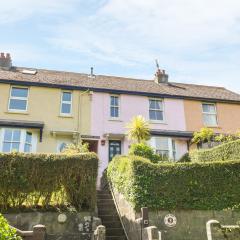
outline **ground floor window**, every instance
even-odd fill
[[[150,141],[150,145],[154,148],[156,153],[163,156],[169,157],[170,159],[177,160],[176,158],[177,152],[176,147],[176,143],[174,139],[166,137],[152,137]]]
[[[36,141],[33,141],[33,134],[32,132],[25,129],[7,128],[4,128],[0,129],[0,151],[3,152],[9,153],[10,152],[24,152],[28,153],[35,152],[36,145]]]

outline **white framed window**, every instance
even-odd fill
[[[31,132],[25,129],[7,128],[3,128],[1,129],[0,130],[0,151],[3,152],[7,153],[12,152],[23,152],[27,153],[36,152],[36,148],[37,140],[36,136]]]
[[[61,97],[61,104],[60,115],[71,115],[72,113],[72,92],[67,91],[63,91]]]
[[[217,126],[217,118],[216,105],[213,103],[202,103],[202,107],[203,119],[204,125],[211,127],[212,126]]]
[[[150,144],[154,149],[156,153],[162,156],[165,156],[175,161],[177,160],[177,154],[176,143],[174,139],[166,137],[161,137],[155,136],[157,137],[152,137],[150,140]]]
[[[21,87],[17,87],[13,86],[12,88],[11,86],[9,101],[8,109],[9,111],[26,112],[28,107],[28,95],[29,89],[27,88]]]
[[[163,122],[164,120],[164,113],[163,100],[159,99],[149,99],[149,119],[152,121],[158,121]]]
[[[110,97],[110,117],[113,118],[119,118],[120,109],[119,96],[113,95],[111,96]]]

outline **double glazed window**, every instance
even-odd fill
[[[1,137],[2,135],[1,143],[2,147],[0,150],[3,152],[24,152],[28,153],[33,151],[32,147],[33,141],[32,137],[32,133],[27,131],[23,129],[10,129],[6,128],[1,130],[2,132]]]
[[[9,104],[8,109],[11,111],[23,111],[21,112],[27,111],[28,99],[28,88],[12,87],[10,93]]]
[[[72,93],[70,92],[62,92],[61,101],[61,115],[71,115],[72,113]]]
[[[117,96],[110,96],[110,117],[113,118],[119,118],[119,97]]]
[[[203,115],[203,119],[204,125],[212,127],[210,126],[217,126],[217,118],[216,105],[212,103],[203,103],[202,106]]]
[[[149,119],[153,121],[163,121],[164,119],[163,104],[162,100],[156,99],[149,99]]]

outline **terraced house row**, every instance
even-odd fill
[[[216,133],[235,133],[240,127],[240,95],[221,87],[217,87],[178,83],[168,81],[168,76],[165,72],[158,69],[153,80],[141,80],[119,77],[85,74],[38,69],[32,69],[12,66],[11,55],[2,53],[0,57],[0,151],[5,152],[17,151],[26,152],[61,152],[68,143],[74,143],[81,139],[89,144],[90,150],[98,153],[100,160],[100,174],[115,154],[127,154],[130,144],[126,136],[126,123],[130,121],[133,116],[142,115],[149,121],[151,129],[151,136],[150,143],[159,154],[167,155],[172,159],[177,160],[189,150],[192,133],[204,126],[213,128]]]

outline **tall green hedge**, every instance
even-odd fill
[[[47,207],[53,205],[65,205],[66,206],[71,205],[78,209],[86,208],[89,209],[94,209],[96,198],[96,183],[98,164],[98,157],[93,153],[87,153],[74,155],[52,154],[33,154],[11,153],[9,154],[0,154],[0,209],[28,207]]]
[[[107,171],[108,177],[113,187],[118,191],[123,194],[136,210],[146,206],[153,210],[165,209],[169,210],[174,209],[182,209],[221,210],[227,208],[240,208],[240,161],[215,162],[209,163],[182,163],[176,164],[172,163],[158,164],[154,164],[143,158],[137,157],[115,157],[108,167]]]
[[[190,157],[192,162],[199,162],[216,161],[235,160],[240,160],[240,140],[235,140],[237,141],[233,141],[226,143],[224,143],[220,145],[210,149],[206,149],[194,150],[190,152]]]

